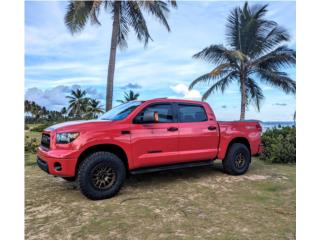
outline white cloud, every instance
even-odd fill
[[[191,99],[197,100],[201,99],[201,95],[199,91],[194,89],[190,90],[189,90],[187,85],[181,83],[174,86],[170,86],[170,87],[175,93],[180,94],[180,97],[178,98]]]
[[[33,101],[40,105],[45,107],[50,110],[61,110],[62,107],[68,105],[68,100],[65,96],[69,95],[71,90],[76,90],[74,89],[80,88],[86,91],[89,97],[95,98],[101,100],[103,100],[104,95],[95,88],[91,86],[92,87],[83,88],[79,85],[66,86],[64,85],[60,85],[52,88],[48,88],[44,90],[35,87],[27,89],[26,93],[25,94],[25,99],[31,101]]]

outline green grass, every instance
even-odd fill
[[[26,239],[175,239],[295,239],[295,165],[266,164],[258,159],[254,159],[248,173],[242,176],[230,176],[221,172],[221,163],[217,161],[213,168],[200,168],[132,176],[127,179],[124,186],[118,195],[111,199],[100,201],[91,201],[85,198],[79,191],[76,184],[67,182],[57,177],[50,176],[36,167],[34,154],[26,154],[25,181],[25,229]]]

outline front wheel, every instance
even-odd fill
[[[225,171],[229,174],[234,175],[239,175],[244,174],[248,170],[251,160],[251,155],[249,150],[247,146],[243,144],[239,143],[235,143],[230,146],[230,147],[224,160],[223,161],[223,167]]]
[[[126,173],[125,167],[122,161],[115,154],[107,152],[96,152],[87,157],[81,165],[79,171],[78,175],[79,181],[79,186],[82,193],[88,198],[92,200],[97,200],[104,199],[112,197],[117,194],[124,182]]]

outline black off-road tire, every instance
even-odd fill
[[[76,181],[76,177],[62,177],[63,179],[69,182],[73,182]]]
[[[234,175],[241,175],[247,172],[248,169],[251,162],[251,155],[249,150],[247,146],[241,143],[233,143],[229,148],[227,154],[225,158],[222,162],[224,171],[229,174]],[[239,162],[239,158],[243,159],[240,162],[242,163],[240,166]]]
[[[126,177],[126,170],[124,165],[120,158],[114,154],[109,152],[96,152],[85,158],[78,171],[78,179],[80,190],[86,197],[92,200],[99,200],[113,197],[118,193],[123,184]],[[93,179],[95,169],[102,168],[106,168],[111,168],[115,174],[115,179],[110,187],[106,189],[100,189],[95,185],[95,181]]]

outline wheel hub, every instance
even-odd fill
[[[239,153],[236,158],[235,162],[235,166],[240,169],[241,168],[245,165],[245,158],[243,154],[241,153]]]
[[[93,171],[92,178],[92,182],[93,184],[97,189],[104,190],[111,187],[114,183],[116,179],[116,173],[114,169],[113,169],[109,166],[99,166],[101,167],[96,167]]]

